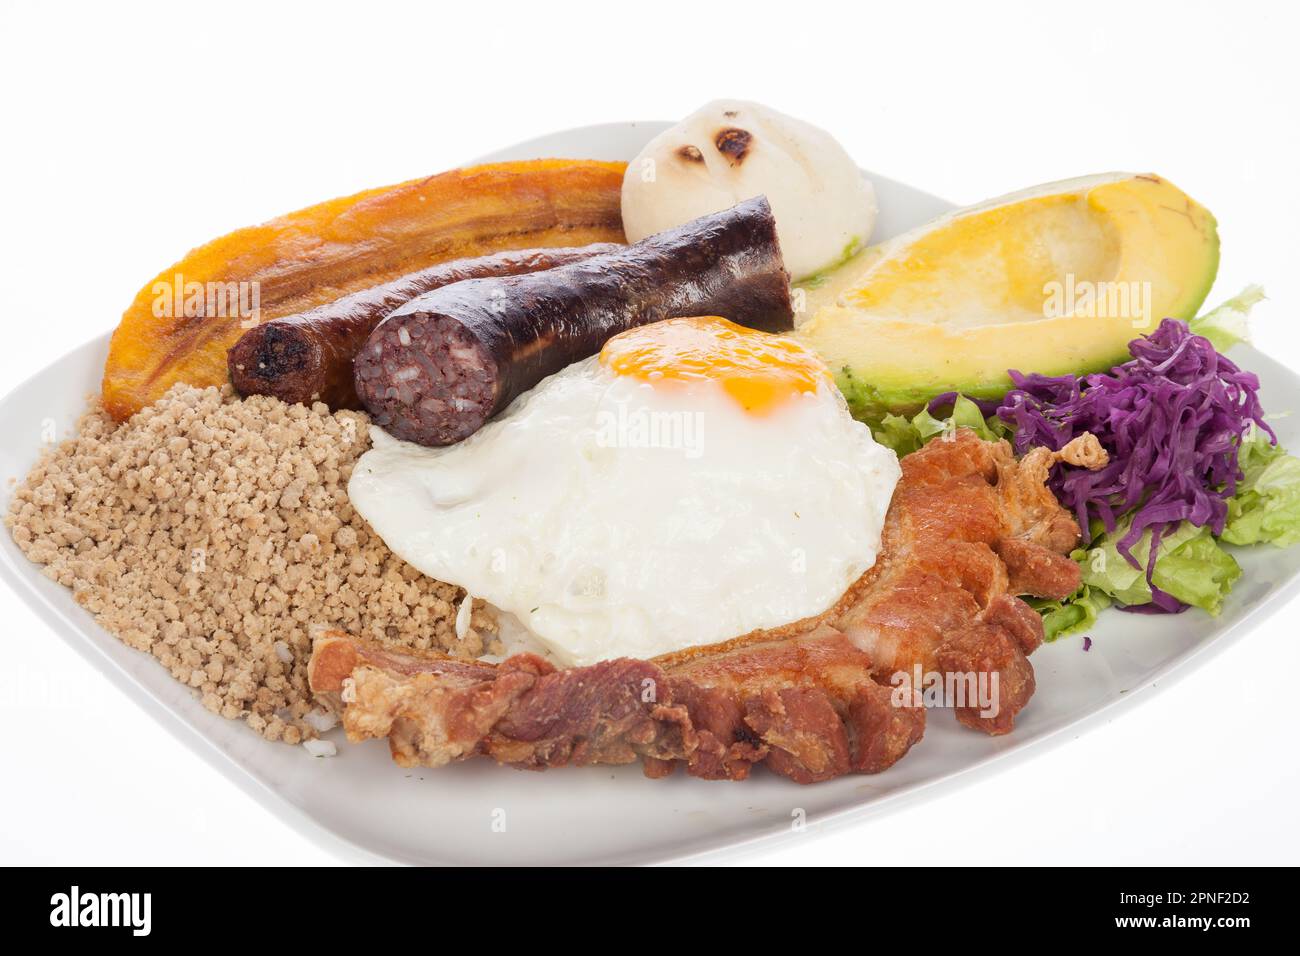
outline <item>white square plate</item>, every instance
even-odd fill
[[[129,649],[97,626],[70,596],[23,557],[8,534],[0,534],[0,575],[61,636],[170,731],[273,812],[305,834],[350,858],[430,864],[604,864],[664,861],[788,834],[796,807],[823,829],[896,807],[901,799],[974,780],[977,767],[990,772],[1081,729],[1152,693],[1156,682],[1200,666],[1286,600],[1300,574],[1300,549],[1251,548],[1237,553],[1245,572],[1218,619],[1193,611],[1177,616],[1103,615],[1086,654],[1078,637],[1046,645],[1032,656],[1039,689],[1011,735],[994,739],[958,727],[947,712],[934,712],[923,741],[897,765],[881,775],[848,777],[804,789],[761,771],[742,784],[698,781],[679,774],[662,782],[645,780],[637,766],[523,773],[476,761],[435,771],[405,771],[392,764],[382,742],[349,747],[341,738],[338,758],[314,759],[301,748],[266,742],[242,725],[210,714],[151,657]],[[99,389],[108,336],[83,345],[31,378],[0,402],[0,479],[23,478],[37,456],[44,423],[52,418],[63,435],[83,409],[84,396]],[[499,160],[556,156],[627,160],[667,123],[623,123],[581,128],[526,142],[483,158]],[[885,239],[947,210],[952,205],[913,188],[873,175],[881,212],[874,240]],[[1300,407],[1300,378],[1263,355],[1243,346],[1232,358],[1262,378],[1264,406],[1273,416]],[[1300,418],[1274,417],[1283,444],[1300,448]]]

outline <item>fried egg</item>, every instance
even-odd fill
[[[358,460],[347,491],[355,508],[394,552],[426,575],[455,584],[515,617],[553,658],[565,665],[583,665],[615,657],[647,657],[789,623],[828,610],[876,560],[884,517],[900,472],[896,456],[851,417],[822,360],[794,339],[751,330],[717,317],[669,319],[610,338],[600,355],[571,365],[520,397],[495,420],[459,444],[438,449],[404,443],[372,427],[373,447]]]

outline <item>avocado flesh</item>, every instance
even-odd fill
[[[924,226],[866,250],[804,290],[806,319],[795,333],[825,358],[856,417],[871,421],[890,411],[912,411],[935,395],[955,390],[974,398],[1000,398],[1011,386],[1008,369],[1052,375],[1077,375],[1106,370],[1128,359],[1128,342],[1152,331],[1164,317],[1191,320],[1207,295],[1217,272],[1219,245],[1215,221],[1207,211],[1161,177],[1116,173],[1050,184],[948,214]]]

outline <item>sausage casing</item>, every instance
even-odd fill
[[[524,275],[459,282],[420,296],[397,309],[372,332],[354,362],[356,393],[374,421],[398,438],[432,446],[451,444],[470,435],[524,391],[573,362],[597,353],[609,337],[632,327],[674,317],[717,314],[747,327],[781,333],[794,328],[789,279],[783,264],[770,206],[761,196],[614,251],[549,270]]]
[[[544,270],[622,248],[610,242],[580,247],[518,250],[442,263],[351,294],[304,312],[272,319],[247,331],[228,352],[228,366],[232,384],[241,395],[266,394],[290,403],[322,401],[334,409],[361,407],[354,390],[353,359],[375,327],[391,312],[420,295],[456,282],[485,277],[516,275]]]

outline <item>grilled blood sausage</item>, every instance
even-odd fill
[[[356,393],[376,423],[399,438],[433,447],[463,440],[523,392],[569,364],[598,352],[608,338],[629,328],[682,315],[719,315],[759,331],[784,332],[794,328],[789,279],[783,264],[770,206],[761,196],[617,250],[568,265],[526,275],[465,281],[422,295],[396,310],[374,330],[354,361]]]
[[[246,332],[227,353],[231,382],[241,395],[266,394],[290,403],[324,402],[332,408],[360,408],[353,386],[353,359],[373,330],[390,312],[421,294],[467,279],[524,274],[547,269],[623,248],[610,242],[581,247],[520,250],[442,263],[354,293],[305,312],[273,319]]]

